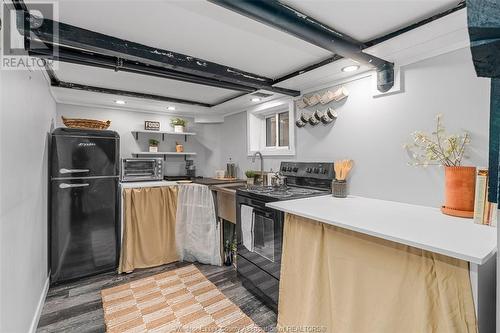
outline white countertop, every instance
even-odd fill
[[[486,262],[496,251],[497,243],[496,228],[482,225],[474,224],[471,219],[458,218],[442,214],[440,210],[435,208],[353,196],[346,198],[336,198],[329,195],[317,197],[268,203],[268,207],[328,224],[422,249],[460,259],[481,265]]]
[[[169,186],[176,185],[178,184],[174,181],[145,181],[141,182],[121,182],[120,184],[121,188],[135,188],[152,187],[156,187]]]

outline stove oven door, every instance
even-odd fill
[[[237,270],[244,283],[245,287],[261,298],[267,304],[272,308],[276,309],[278,297],[282,247],[283,229],[283,213],[269,208],[265,207],[265,202],[238,195],[237,198],[237,223],[238,251]],[[253,210],[253,249],[249,250],[247,247],[243,246],[241,225],[241,205],[250,206]]]
[[[280,271],[283,235],[283,213],[279,211],[265,207],[265,202],[258,200],[252,199],[238,195],[237,198],[237,225],[238,247],[238,254],[258,266],[277,279],[280,277]],[[250,206],[253,210],[253,249],[249,250],[247,247],[243,246],[241,224],[241,205]]]
[[[253,211],[253,251],[264,258],[273,263],[276,261],[276,249],[275,242],[280,242],[275,236],[274,213],[254,208]]]

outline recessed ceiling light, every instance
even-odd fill
[[[352,65],[344,67],[341,70],[344,72],[350,72],[355,71],[359,69],[359,65]]]
[[[114,101],[116,104],[123,105],[127,103],[123,100],[116,100]]]
[[[175,106],[169,106],[168,105],[167,110],[172,111],[174,111],[176,109]]]
[[[257,102],[261,101],[261,99],[257,97],[254,97],[252,98],[251,99],[252,102]]]

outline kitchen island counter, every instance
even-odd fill
[[[444,214],[437,208],[353,196],[338,198],[329,195],[317,197],[268,203],[266,206],[286,213],[281,270],[278,326],[285,328],[298,326],[319,325],[333,331],[425,331],[430,327],[442,325],[439,330],[456,326],[458,331],[478,331],[482,333],[494,332],[496,264],[496,227],[474,224],[472,220],[453,217]],[[300,301],[304,308],[320,308],[325,310],[315,312],[298,310],[296,306]],[[453,316],[448,309],[460,309],[460,316]],[[393,320],[396,312],[401,315],[401,320]],[[396,301],[402,299],[413,300],[403,303]],[[322,260],[310,260],[312,256]],[[341,321],[335,318],[348,318]],[[345,307],[346,302],[352,306]]]
[[[442,214],[438,208],[428,207],[389,201],[353,196],[345,198],[337,198],[330,195],[303,199],[268,203],[267,206],[281,211],[321,222],[376,237],[422,249],[481,265],[495,254],[497,245],[496,228],[475,224],[472,220],[454,217]]]

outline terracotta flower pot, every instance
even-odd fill
[[[474,213],[475,180],[476,171],[476,167],[467,167],[460,166],[456,167],[445,167],[445,204],[441,209],[444,214],[461,217],[472,218]]]

